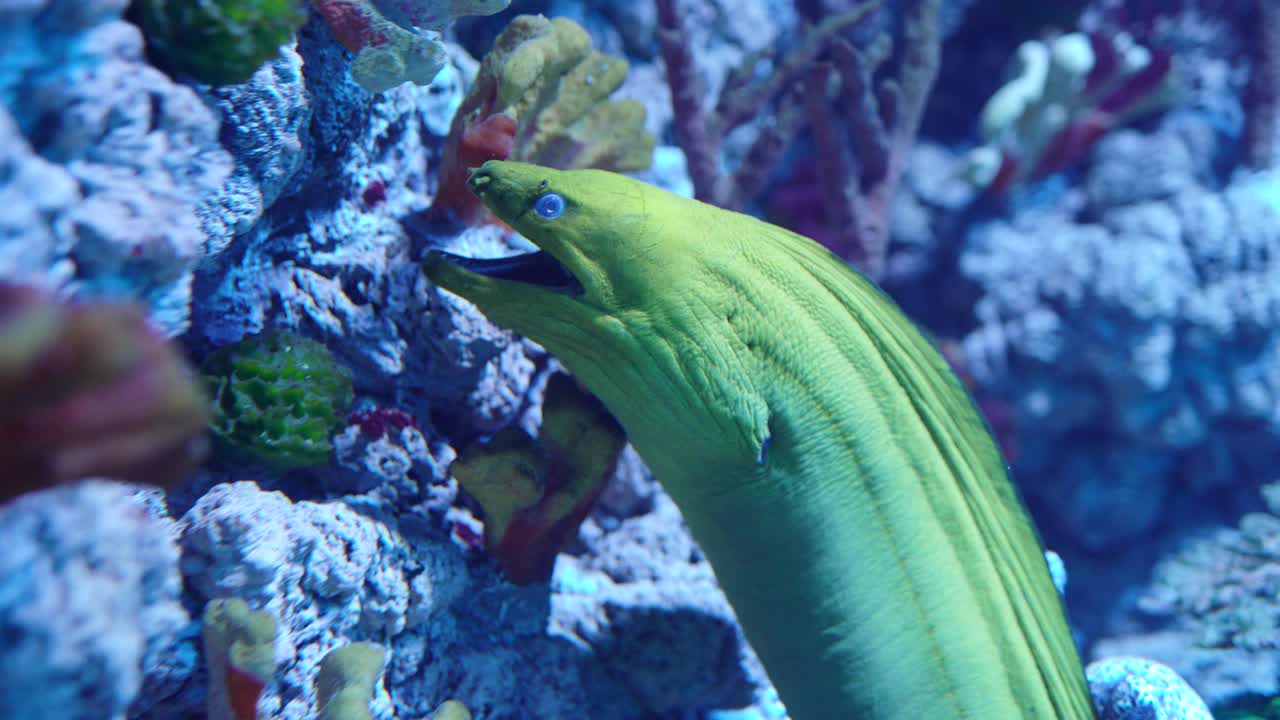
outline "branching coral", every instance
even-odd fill
[[[789,143],[802,126],[805,108],[794,82],[805,74],[831,38],[867,17],[877,5],[870,1],[820,24],[791,53],[777,62],[775,71],[762,81],[755,77],[758,64],[771,53],[757,53],[747,58],[726,80],[713,107],[705,106],[706,94],[698,78],[696,60],[685,29],[679,0],[657,0],[658,38],[671,90],[676,137],[685,155],[697,198],[726,208],[741,209],[761,190]],[[742,165],[729,177],[722,173],[720,151],[727,135],[753,118],[771,110],[775,113],[771,125],[746,153]]]
[[[876,81],[893,52],[891,36],[882,33],[869,47],[857,48],[839,35],[880,8],[877,0],[869,0],[844,13],[823,19],[817,10],[812,11],[813,28],[790,55],[780,61],[774,73],[762,81],[753,81],[758,57],[754,57],[727,80],[713,111],[706,110],[690,47],[684,37],[677,0],[657,0],[659,39],[671,86],[678,142],[685,151],[697,198],[725,207],[740,209],[753,200],[806,120],[810,123],[817,154],[824,213],[823,224],[832,229],[828,245],[875,278],[881,273],[888,240],[888,217],[891,201],[916,132],[939,63],[938,0],[913,0],[904,11],[902,46],[895,78]],[[730,176],[721,171],[720,147],[727,133],[771,107],[775,118]]]
[[[131,12],[144,31],[151,54],[165,66],[190,75],[201,82],[216,85],[240,83],[248,79],[262,64],[276,56],[280,46],[287,41],[306,19],[297,0],[135,0]]]
[[[888,251],[889,217],[893,198],[907,163],[941,59],[940,0],[913,0],[901,11],[903,28],[896,69],[886,70],[888,60],[894,55],[891,36],[883,34],[863,50],[840,38],[831,43],[826,61],[806,78],[806,107],[810,116],[827,227],[831,233],[831,250],[854,263],[872,279],[882,275]]]
[[[209,417],[208,403],[179,353],[148,325],[142,308],[129,304],[60,305],[33,289],[0,285],[0,479],[0,500],[44,486],[98,474],[166,486],[184,477],[206,454],[203,433]]]
[[[594,398],[579,389],[570,377],[558,374],[549,379],[543,409],[543,422],[536,441],[517,428],[504,430],[487,443],[474,445],[463,451],[450,469],[463,489],[475,497],[485,511],[485,545],[502,563],[505,576],[517,585],[549,580],[557,553],[571,542],[614,468],[626,441],[621,427]]]
[[[275,332],[253,337],[213,352],[203,365],[215,400],[214,434],[226,449],[243,459],[282,469],[325,463],[330,458],[332,449],[331,437],[352,399],[351,372],[338,363],[324,345],[308,338],[288,332]]]
[[[982,113],[981,130],[985,144],[971,155],[974,180],[999,194],[1024,181],[1035,179],[1063,169],[1082,156],[1103,134],[1169,102],[1173,97],[1170,54],[1146,49],[1126,36],[1072,33],[1047,41],[1030,40],[1019,47],[1011,79],[990,98]]]
[[[494,14],[506,8],[510,0],[312,0],[312,5],[328,22],[340,43],[356,56],[350,71],[352,79],[371,93],[383,92],[406,82],[422,85],[429,84],[447,61],[447,54],[438,38],[425,34],[423,30],[440,31],[457,16]]]
[[[467,170],[491,159],[512,159],[559,168],[593,167],[618,171],[640,170],[650,166],[655,139],[644,130],[645,107],[635,100],[611,101],[607,99],[623,82],[629,69],[627,61],[593,50],[586,31],[569,19],[526,15],[516,17],[496,40],[493,49],[484,57],[476,79],[455,115],[446,143],[433,211],[439,217],[449,216],[471,226],[492,216],[466,187]]]

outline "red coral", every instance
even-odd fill
[[[492,218],[478,197],[467,188],[467,179],[471,168],[478,167],[488,160],[504,160],[510,158],[514,150],[517,121],[507,114],[483,115],[482,111],[477,109],[476,114],[479,119],[475,120],[459,133],[451,134],[443,155],[437,194],[432,206],[432,212],[437,220],[451,219],[465,225],[473,225]]]
[[[372,410],[354,413],[349,417],[349,423],[357,425],[364,436],[372,440],[377,440],[386,436],[390,433],[398,433],[407,427],[417,427],[412,416],[408,413],[397,408],[384,408],[380,407]]]
[[[338,40],[346,49],[355,54],[367,47],[379,47],[386,44],[389,40],[386,35],[378,30],[369,9],[361,3],[350,0],[312,0],[312,4],[328,23]]]
[[[1086,111],[1079,117],[1054,134],[1027,179],[1043,178],[1053,173],[1066,169],[1079,159],[1104,135],[1115,126],[1111,116],[1098,111]],[[1013,179],[1003,166],[992,184],[992,190],[1003,189],[1009,185],[1003,181],[1001,175]],[[1014,170],[1019,166],[1018,159],[1007,153],[1003,156],[1005,164],[1012,163]]]
[[[131,304],[59,305],[32,288],[0,286],[0,480],[0,501],[33,489],[95,475],[166,486],[181,479],[203,459],[207,445],[203,437],[209,421],[208,402],[179,353],[147,325],[143,309]]]
[[[378,178],[374,178],[369,181],[361,191],[361,200],[367,208],[373,208],[385,202],[387,198],[387,190],[385,182]]]
[[[555,375],[548,381],[543,406],[543,420],[537,440],[516,427],[503,430],[488,441],[465,448],[450,469],[460,486],[480,504],[484,511],[484,546],[497,558],[507,579],[519,585],[550,580],[557,553],[569,545],[614,471],[626,440],[623,430],[600,402],[582,390],[567,375]],[[467,542],[465,531],[455,525],[455,535]]]
[[[1140,69],[1132,71],[1125,68],[1118,45],[1113,37],[1095,32],[1088,35],[1094,61],[1079,97],[1074,99],[1072,115],[1040,144],[1027,142],[1022,137],[1005,141],[999,149],[1001,162],[995,176],[988,185],[987,192],[999,196],[1021,183],[1042,178],[1065,169],[1081,159],[1102,136],[1159,105],[1165,98],[1172,69],[1172,56],[1167,52],[1152,49],[1149,61]]]
[[[227,693],[235,720],[257,720],[257,704],[266,684],[260,679],[228,662],[226,668],[226,679]]]
[[[606,476],[599,478],[588,494],[576,496],[576,501],[566,510],[562,505],[562,500],[572,475],[572,469],[562,466],[548,471],[548,490],[535,506],[519,509],[513,516],[505,533],[491,550],[501,560],[504,575],[510,582],[519,585],[548,581],[553,574],[556,554],[570,545],[577,536],[578,529],[589,514],[604,489],[604,480],[613,472],[615,465],[610,465]]]

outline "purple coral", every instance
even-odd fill
[[[349,423],[358,426],[363,434],[370,439],[375,440],[385,437],[389,434],[397,434],[407,427],[417,427],[412,416],[408,413],[397,408],[378,407],[370,410],[353,413],[349,419]]]

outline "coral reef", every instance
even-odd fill
[[[961,270],[983,289],[976,311],[980,326],[964,340],[969,366],[979,384],[1011,401],[1020,438],[1019,475],[1036,480],[1025,486],[1031,497],[1055,508],[1055,545],[1102,550],[1148,534],[1172,507],[1196,502],[1274,461],[1270,439],[1280,430],[1271,399],[1280,391],[1274,371],[1277,352],[1274,249],[1280,246],[1273,176],[1241,177],[1220,191],[1207,187],[1205,161],[1215,153],[1195,145],[1209,133],[1203,125],[1182,116],[1150,136],[1122,130],[1101,140],[1078,203],[1037,210],[974,228],[961,257]],[[1066,450],[1087,441],[1092,449],[1086,454]],[[1229,441],[1218,435],[1230,426]]]
[[[591,555],[611,567],[622,568],[622,553],[644,561],[647,570],[611,580],[598,569],[577,570],[579,560],[563,555],[551,584],[520,588],[501,581],[487,563],[470,564],[441,531],[440,521],[368,496],[328,502],[291,502],[279,493],[262,491],[252,482],[215,485],[179,523],[185,577],[196,598],[238,598],[272,613],[278,625],[276,674],[257,705],[263,717],[315,717],[314,681],[321,659],[332,647],[366,641],[391,647],[384,684],[401,717],[424,717],[451,696],[493,718],[576,717],[622,720],[688,702],[735,708],[749,703],[753,692],[736,661],[745,650],[728,606],[715,588],[711,569],[698,557],[669,499],[659,515],[640,519],[649,536],[669,538],[647,552],[626,541],[631,531]],[[207,686],[198,673],[188,670],[187,691],[171,689],[163,704],[173,712],[204,699],[189,688]],[[371,704],[375,717],[387,717],[389,696],[378,689]],[[607,671],[596,657],[610,646]],[[591,524],[588,536],[600,537],[599,525]],[[626,613],[626,623],[609,619]],[[688,648],[685,659],[674,650]]]
[[[1019,46],[1011,79],[992,96],[982,111],[981,128],[984,145],[970,152],[972,178],[995,193],[1005,193],[1016,186],[1061,170],[1081,158],[1099,137],[1141,115],[1168,105],[1173,99],[1172,58],[1167,52],[1148,50],[1125,35],[1069,33],[1048,41],[1030,40]]]
[[[441,510],[451,507],[456,497],[456,483],[426,482],[444,475],[444,469],[456,457],[452,448],[437,439],[430,440],[410,415],[397,409],[377,407],[352,413],[346,427],[333,438],[338,464],[357,473],[359,478],[353,489],[357,492],[370,492],[392,497],[404,502],[421,498],[429,508]]]
[[[206,605],[203,617],[203,633],[210,683],[207,705],[207,717],[216,720],[255,720],[259,717],[257,705],[267,684],[271,682],[275,668],[276,622],[269,611],[251,611],[242,599],[211,599]],[[325,654],[319,665],[315,680],[316,716],[319,720],[373,720],[369,707],[371,695],[385,665],[385,651],[376,644],[361,642],[340,647]]]
[[[712,112],[703,107],[704,95],[676,0],[658,1],[659,40],[672,93],[677,138],[686,155],[696,197],[724,207],[744,208],[754,199],[783,157],[786,149],[806,121],[810,126],[818,169],[823,231],[811,234],[875,279],[882,274],[887,255],[890,208],[935,77],[940,53],[939,15],[941,4],[936,0],[921,0],[903,8],[902,42],[896,66],[889,69],[894,44],[892,34],[884,32],[862,48],[842,38],[841,33],[879,9],[875,0],[859,3],[851,10],[831,15],[812,3],[803,15],[814,27],[763,81],[755,81],[756,69],[750,61],[727,79]],[[731,174],[721,172],[720,147],[727,133],[772,105],[776,116],[767,132],[760,135]]]
[[[456,566],[442,552],[401,542],[393,521],[375,509],[344,504],[292,503],[281,494],[261,492],[252,482],[217,485],[180,522],[183,568],[189,586],[202,598],[239,598],[274,615],[278,632],[275,675],[257,705],[264,717],[312,717],[316,699],[313,681],[324,651],[337,645],[339,639],[382,641],[421,625],[432,611],[433,598],[448,598],[452,581],[445,569]]]
[[[790,54],[775,60],[775,49],[765,45],[737,55],[738,64],[726,72],[715,91],[715,105],[706,108],[708,81],[701,73],[692,19],[698,15],[689,5],[670,0],[657,2],[656,37],[661,51],[670,92],[676,138],[687,159],[688,170],[697,198],[725,207],[743,208],[756,196],[781,158],[782,153],[801,127],[804,107],[792,85],[835,35],[866,17],[875,8],[873,3],[860,3],[856,8],[831,19],[809,34]],[[768,130],[757,135],[748,148],[742,151],[733,175],[725,176],[719,171],[728,136],[761,112],[762,108],[771,108],[775,114]],[[763,80],[755,78],[758,64],[769,61],[771,73]],[[732,14],[728,8],[717,8],[722,15]]]
[[[510,241],[500,232],[476,231],[452,239],[411,237],[396,219],[422,210],[428,202],[429,168],[422,158],[438,156],[441,137],[460,98],[461,82],[452,67],[432,87],[400,86],[372,98],[345,78],[346,59],[318,20],[303,27],[296,50],[262,68],[248,84],[220,90],[218,103],[236,129],[232,146],[240,159],[230,184],[204,211],[212,239],[226,248],[215,263],[203,265],[195,281],[205,297],[196,307],[195,341],[201,345],[225,346],[271,327],[299,331],[328,345],[353,372],[357,387],[379,388],[378,403],[397,405],[420,419],[447,412],[455,421],[489,430],[503,426],[521,408],[541,351],[488,324],[474,309],[455,299],[437,296],[420,277],[416,257],[421,242],[446,243],[449,248],[466,253],[471,245],[506,248]],[[262,137],[261,149],[238,138]]]
[[[621,171],[646,169],[651,164],[654,140],[644,129],[645,107],[635,100],[607,100],[626,78],[628,62],[592,49],[588,33],[570,19],[523,15],[512,20],[482,62],[476,78],[455,115],[445,147],[433,213],[472,226],[492,216],[466,187],[467,170],[491,159],[512,159],[559,168],[591,167]]]
[[[61,304],[30,287],[0,285],[0,502],[20,493],[93,475],[105,475],[163,486],[179,481],[206,458],[208,443],[203,435],[210,416],[207,400],[179,352],[147,325],[142,307],[123,303]]]
[[[5,639],[0,658],[0,716],[36,720],[96,720],[123,715],[143,684],[144,674],[158,676],[182,660],[166,652],[189,619],[179,600],[178,552],[170,522],[154,518],[132,488],[103,481],[88,481],[23,496],[0,506],[0,588],[0,631]]]
[[[1221,528],[1193,541],[1157,565],[1151,583],[1140,596],[1130,614],[1116,629],[1121,633],[1098,642],[1097,654],[1139,654],[1164,662],[1184,676],[1214,708],[1229,705],[1250,697],[1268,697],[1280,694],[1280,645],[1275,630],[1280,623],[1280,597],[1275,590],[1280,579],[1280,483],[1262,488],[1268,511],[1245,514],[1237,528]]]
[[[587,521],[581,533],[581,548],[560,560],[553,583],[553,631],[579,639],[593,648],[598,662],[639,698],[640,706],[658,714],[695,704],[724,708],[740,708],[766,703],[772,692],[760,666],[743,639],[726,599],[715,584],[714,576],[682,522],[674,503],[658,488],[652,477],[642,470],[634,479],[640,491],[649,494],[642,513],[629,517],[600,512]]]
[[[1113,131],[1081,159],[1081,176],[1024,185],[1029,192],[964,240],[966,223],[987,212],[959,171],[971,136],[915,139],[937,42],[974,1],[859,4],[836,0],[537,1],[519,7],[577,21],[518,19],[519,41],[477,63],[438,35],[460,15],[501,12],[507,0],[312,0],[305,25],[231,37],[234,56],[208,54],[174,23],[235,6],[288,12],[284,0],[170,1],[146,34],[122,18],[128,0],[20,0],[0,7],[0,274],[86,305],[1,293],[0,347],[0,428],[64,449],[67,414],[36,411],[16,394],[50,387],[38,370],[60,322],[74,361],[142,358],[151,391],[183,377],[181,361],[158,335],[179,335],[199,355],[275,328],[316,339],[351,370],[352,414],[330,414],[303,453],[331,467],[257,468],[261,489],[232,461],[164,494],[90,481],[26,494],[1,505],[0,715],[29,718],[200,717],[246,666],[228,647],[201,654],[201,627],[182,608],[266,614],[273,626],[241,717],[306,718],[341,716],[439,720],[553,718],[778,718],[784,714],[674,506],[604,423],[557,425],[556,366],[541,349],[492,325],[468,304],[428,286],[417,267],[424,246],[488,257],[530,249],[500,227],[473,227],[447,238],[414,217],[456,203],[465,167],[489,156],[637,168],[653,149],[652,182],[743,209],[766,197],[779,216],[901,287],[954,278],[957,255],[980,295],[977,325],[964,346],[984,406],[1006,408],[1030,502],[1073,568],[1074,611],[1120,598],[1080,556],[1149,553],[1211,512],[1227,516],[1276,459],[1275,224],[1277,180],[1269,174],[1223,179],[1239,150],[1259,169],[1274,161],[1273,43],[1254,43],[1206,2],[1125,4],[1155,19],[1134,41],[1167,51],[1186,91],[1155,131]],[[1254,518],[1167,561],[1123,640],[1099,647],[1154,656],[1183,672],[1211,699],[1277,691],[1275,654],[1266,637],[1271,521]],[[460,449],[493,434],[520,439],[546,484],[520,484],[538,517],[513,536],[524,512],[481,497],[486,522],[446,470]],[[1148,718],[1183,689],[1152,664],[1109,659],[1091,669],[1102,718]],[[118,466],[96,460],[56,472],[56,481],[92,471],[166,484],[186,474],[186,462]],[[111,429],[155,404],[100,401],[133,386],[126,370],[76,390],[111,412]],[[462,22],[456,38],[484,50],[505,19]],[[970,119],[996,81],[965,65]],[[968,322],[969,296],[916,306]],[[517,588],[496,571],[498,561],[550,582]],[[1087,21],[1110,1],[1095,1],[1081,30],[1114,39],[1117,28]],[[484,534],[539,538],[518,555]],[[260,382],[263,397],[298,400],[298,389]],[[10,435],[1,436],[0,477],[13,479]],[[137,299],[148,311],[117,312],[98,298]],[[353,680],[337,668],[346,653],[363,653]],[[148,64],[169,55],[173,78]],[[520,74],[554,64],[555,78]],[[892,222],[892,253],[877,243]],[[1169,591],[1194,582],[1214,589]]]
[[[9,210],[0,221],[0,278],[65,290],[86,297],[137,298],[147,303],[157,324],[169,335],[187,328],[191,293],[191,273],[206,250],[198,212],[203,200],[216,192],[231,170],[233,160],[218,142],[218,119],[190,88],[177,84],[144,61],[142,36],[134,25],[118,19],[126,4],[121,0],[97,0],[81,3],[43,0],[0,6],[0,39],[13,50],[0,57],[0,149],[0,194]]]
[[[455,17],[462,15],[488,15],[502,12],[511,0],[312,0],[312,5],[326,19],[338,41],[355,56],[350,69],[352,79],[370,93],[381,93],[408,82],[420,85],[428,85],[447,62],[447,53],[442,42],[418,29],[439,31]]]
[[[215,257],[227,248],[235,235],[248,233],[263,214],[286,190],[306,162],[305,139],[310,128],[311,108],[302,73],[302,59],[291,45],[279,48],[279,57],[266,63],[244,83],[206,90],[206,100],[220,112],[222,123],[220,136],[223,146],[235,157],[235,166],[223,186],[200,206],[199,214],[209,256]]]
[[[161,66],[191,76],[200,82],[215,85],[226,85],[244,82],[262,65],[273,58],[305,20],[299,0],[192,0],[188,2],[173,2],[169,0],[134,0],[131,13],[145,33],[148,50]]]
[[[215,410],[212,426],[214,436],[233,454],[278,470],[326,463],[332,456],[331,434],[336,430],[352,400],[351,374],[323,344],[291,332],[267,332],[213,352],[202,366],[208,380]]]

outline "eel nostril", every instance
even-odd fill
[[[473,168],[469,170],[468,184],[474,192],[480,191],[492,181],[492,177],[489,171],[482,168]]]

